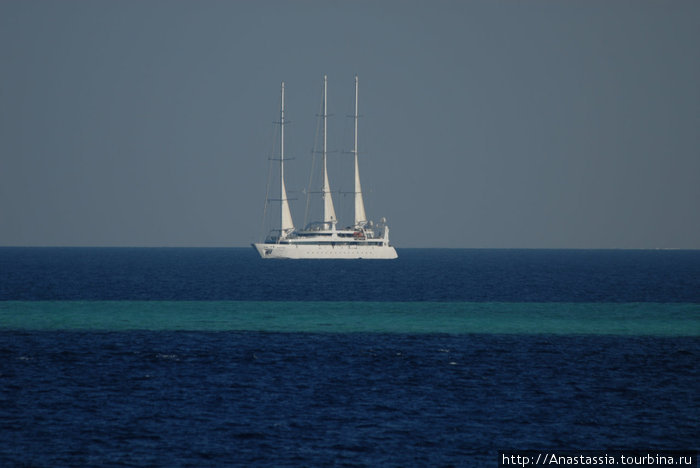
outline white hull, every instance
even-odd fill
[[[262,258],[295,259],[394,259],[398,257],[396,251],[393,246],[383,245],[348,245],[290,244],[268,243],[256,243],[252,244]]]

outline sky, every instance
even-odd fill
[[[694,1],[320,1],[41,1],[3,0],[0,4],[0,246],[100,246],[239,247],[261,240],[269,161],[276,153],[281,81],[285,81],[287,117],[292,123],[286,127],[287,187],[297,199],[290,208],[297,227],[304,222],[304,193],[309,181],[324,74],[328,75],[329,172],[333,191],[352,191],[351,151],[354,74],[359,76],[360,111],[359,138],[361,175],[369,218],[386,217],[396,247],[509,248],[700,248],[700,2]],[[351,223],[351,197],[335,194],[341,224]]]

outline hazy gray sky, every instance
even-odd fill
[[[370,218],[387,217],[396,247],[700,248],[700,2],[694,1],[420,1],[5,1],[0,2],[0,245],[131,246],[243,246],[259,238],[268,162],[278,110],[280,81],[286,81],[288,126],[286,148],[296,159],[288,165],[288,189],[299,190],[307,185],[324,72],[329,80],[329,139],[332,189],[351,190],[350,159],[340,152],[351,149],[351,121],[354,73],[360,76],[360,140],[362,176]],[[302,222],[304,206],[300,196],[291,209],[297,225]],[[345,210],[351,203],[339,196],[336,204]]]

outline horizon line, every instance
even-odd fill
[[[651,251],[695,251],[700,250],[700,246],[696,248],[692,247],[447,247],[443,246],[433,247],[424,247],[418,246],[402,247],[392,246],[398,250],[625,250],[634,251],[638,250]],[[184,245],[180,246],[174,245],[0,245],[0,249],[23,248],[66,248],[87,249],[91,248],[102,249],[124,249],[128,248],[135,249],[247,249],[251,246],[211,245],[213,246],[197,245]]]

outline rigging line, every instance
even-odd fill
[[[349,139],[348,136],[349,131],[348,120],[347,118],[343,120],[343,134],[341,142],[342,148],[346,148],[346,144]],[[347,164],[342,160],[339,165],[344,169]],[[343,174],[347,174],[352,173],[343,169]],[[347,152],[343,149],[340,151],[342,155]]]
[[[261,228],[261,238],[265,240],[265,225],[267,208],[269,204],[269,192],[271,183],[272,171],[272,158],[268,156],[268,172],[266,188],[265,201],[262,219]],[[272,138],[267,141],[272,141],[272,147],[269,156],[274,155],[274,151],[276,146],[277,133],[273,122],[272,133]]]
[[[318,138],[320,131],[321,117],[317,117],[316,122],[317,123],[314,136],[312,154],[311,171],[310,169],[309,180],[306,192],[306,204],[304,216],[304,226],[306,226],[308,220],[310,197],[311,193],[316,193],[311,190],[312,186],[315,169],[315,165],[316,159]],[[323,114],[323,96],[321,98],[321,110],[320,114]]]
[[[343,146],[345,148],[349,146],[353,149],[348,151],[344,150],[341,153],[355,155],[357,148],[354,148],[355,124],[354,125],[355,111],[355,94],[346,93],[346,109],[351,109],[350,113],[345,114],[346,119],[344,119]],[[354,158],[344,158],[348,161],[344,163],[345,173],[351,175],[353,180],[352,187],[352,192],[348,191],[343,192],[345,198],[345,194],[355,194],[354,183]],[[346,216],[350,218],[354,218],[354,200],[352,203],[348,203]],[[352,83],[355,84],[354,78]],[[350,141],[350,145],[348,145],[348,141]]]

